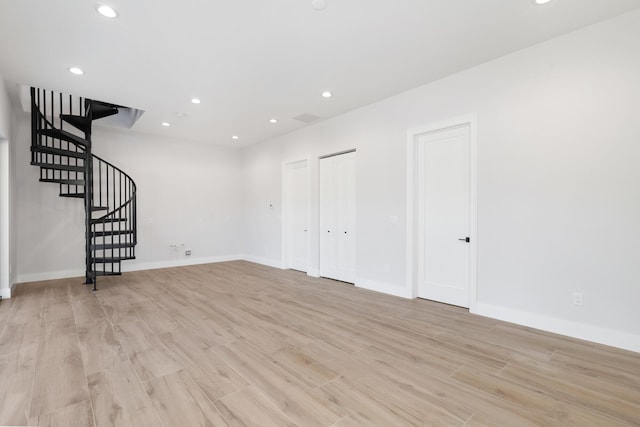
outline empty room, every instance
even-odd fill
[[[640,3],[636,0],[322,0],[158,1],[3,0],[0,4],[0,426],[102,427],[113,426],[382,426],[640,426]]]

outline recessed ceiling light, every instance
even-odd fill
[[[164,127],[169,127],[170,125],[171,124],[167,122],[163,122],[160,124]]]
[[[322,97],[327,98],[329,98],[333,96],[333,94],[329,91],[325,91],[322,93]]]
[[[200,104],[201,102],[201,100],[197,98],[192,98],[191,101],[191,103],[196,104]]]
[[[233,135],[231,138],[234,140],[238,140],[240,138],[236,135]]]
[[[542,5],[550,2],[552,0],[535,0],[535,3],[539,5]]]
[[[75,75],[83,75],[84,73],[85,72],[81,69],[77,67],[72,67],[68,68],[68,70],[69,72]]]
[[[118,13],[112,8],[110,6],[104,5],[97,5],[96,8],[97,12],[101,15],[108,18],[114,18],[118,17]]]
[[[320,11],[324,10],[327,6],[327,4],[326,0],[312,0],[311,4],[312,4],[313,9],[317,10],[315,11]]]
[[[270,119],[269,122],[273,124],[277,123],[279,121],[276,119]]]

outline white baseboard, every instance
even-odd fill
[[[73,270],[66,270],[50,272],[36,273],[19,275],[17,279],[17,283],[25,283],[52,280],[71,278],[84,278],[85,274],[85,271],[80,269]]]
[[[121,264],[123,272],[128,272],[166,268],[195,265],[231,261],[245,259],[240,255],[226,255],[226,256],[191,258],[152,262],[145,262],[125,261]],[[52,280],[71,278],[84,278],[85,270],[64,270],[61,271],[37,273],[20,275],[17,280],[18,283],[25,283]]]
[[[547,316],[478,302],[472,311],[473,314],[484,316],[542,330],[567,336],[627,350],[636,352],[640,352],[640,336],[629,333]]]
[[[240,259],[251,262],[280,269],[284,269],[284,265],[282,260],[275,260],[264,258],[248,255],[243,255]]]
[[[159,269],[195,265],[234,261],[243,259],[242,255],[224,255],[224,256],[193,258],[184,258],[173,260],[153,262],[144,262],[140,263],[130,262],[123,262],[122,267],[122,272],[128,272]]]
[[[320,277],[320,273],[318,269],[310,269],[307,271],[307,275],[311,277],[318,278]]]
[[[393,284],[381,282],[373,281],[368,279],[356,278],[355,285],[357,287],[370,290],[387,294],[399,297],[410,299],[414,298],[411,291],[403,286],[397,286]]]

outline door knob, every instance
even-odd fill
[[[457,240],[469,243],[470,242],[470,238],[468,237],[464,238],[460,238]]]

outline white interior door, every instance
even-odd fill
[[[338,209],[336,166],[335,157],[325,158],[320,160],[320,199],[319,203],[320,207],[320,226],[320,276],[324,277],[337,279],[338,275],[338,250],[337,227],[337,220],[336,213]]]
[[[418,137],[418,204],[418,293],[419,297],[469,308],[470,294],[470,188],[470,127],[466,125],[455,128],[431,132]]]
[[[338,279],[346,282],[355,283],[355,186],[355,152],[336,156],[337,166],[337,175],[339,184],[337,190],[339,210],[338,214]]]
[[[355,152],[320,159],[320,276],[352,283],[355,281]]]
[[[307,272],[308,268],[308,170],[307,160],[287,165],[286,187],[286,248],[287,266],[292,269]]]

